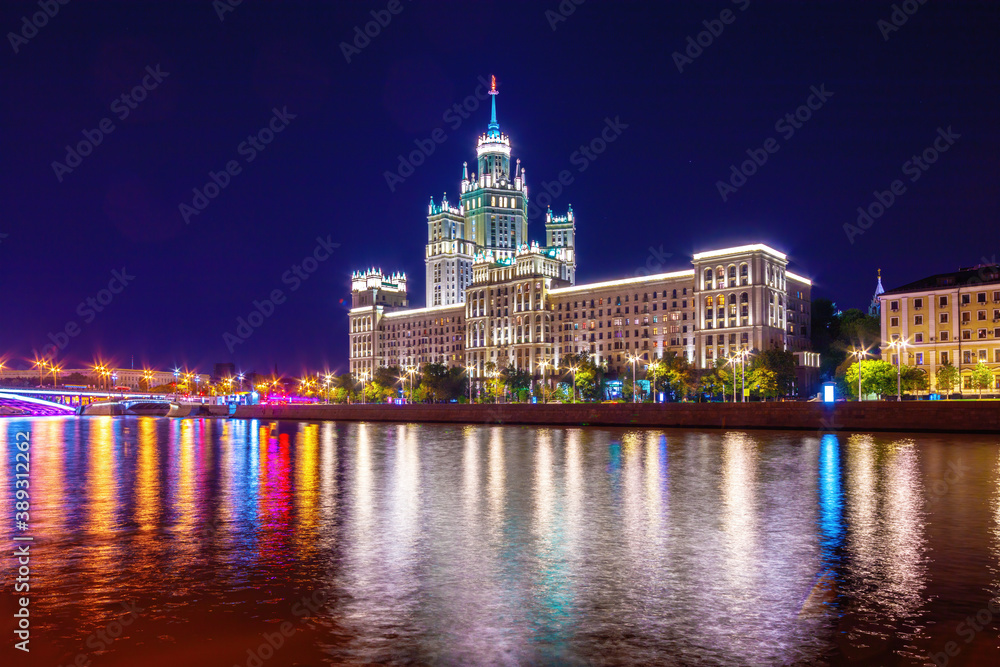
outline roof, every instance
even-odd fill
[[[883,294],[883,298],[888,295],[939,289],[950,289],[960,287],[972,287],[976,285],[1000,283],[1000,265],[991,264],[959,269],[953,272],[937,274],[887,291]]]

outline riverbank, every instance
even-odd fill
[[[615,426],[744,429],[772,429],[838,431],[885,431],[983,433],[1000,433],[1000,403],[993,401],[962,401],[874,402],[828,404],[799,402],[753,403],[593,404],[510,404],[488,405],[432,404],[391,405],[329,405],[241,406],[236,409],[235,418],[309,420],[537,425],[544,426]]]

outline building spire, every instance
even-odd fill
[[[885,291],[881,281],[881,270],[879,267],[878,272],[877,285],[869,309],[869,316],[879,316],[881,307],[881,296]]]
[[[496,88],[496,82],[495,75],[491,75],[491,88],[489,92],[492,98],[491,120],[488,126],[487,136],[490,138],[499,138],[500,135],[496,112],[496,96],[498,92]]]

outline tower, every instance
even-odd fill
[[[572,206],[569,204],[567,214],[563,216],[554,216],[550,207],[546,213],[545,227],[546,231],[546,246],[564,248],[565,263],[562,267],[561,279],[568,280],[571,284],[575,282],[575,270],[576,266],[575,251],[575,220]]]
[[[491,118],[486,132],[478,138],[476,150],[478,171],[469,176],[467,166],[463,170],[463,178],[461,184],[461,200],[466,222],[467,238],[476,244],[482,250],[490,250],[499,258],[512,258],[517,247],[528,243],[527,199],[528,194],[519,160],[515,162],[513,172],[511,168],[511,146],[509,137],[501,132],[496,113],[496,78],[491,78]]]
[[[876,317],[880,316],[881,308],[880,300],[882,295],[885,291],[881,282],[881,269],[878,269],[878,276],[876,289],[869,307],[869,316]]]
[[[428,239],[425,256],[426,278],[426,306],[456,305],[465,302],[465,290],[472,281],[472,266],[476,245],[466,237],[466,220],[462,207],[451,207],[445,192],[440,205],[436,205],[432,196],[428,208]]]

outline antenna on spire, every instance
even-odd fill
[[[497,138],[500,136],[499,131],[499,125],[497,121],[496,110],[496,96],[498,92],[496,88],[496,80],[495,75],[491,75],[491,88],[489,93],[492,97],[491,104],[491,120],[488,127],[488,136],[492,138]]]

